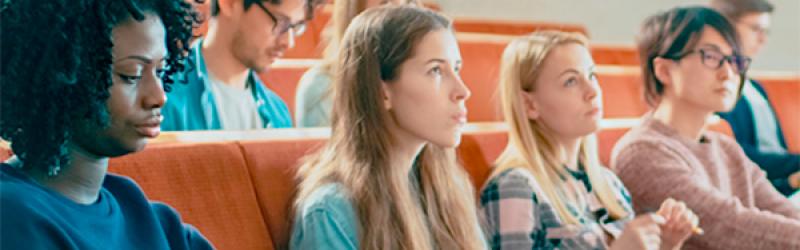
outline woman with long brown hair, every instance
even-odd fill
[[[461,129],[466,121],[465,101],[471,94],[460,77],[461,57],[449,20],[429,10],[405,6],[391,6],[368,10],[356,18],[348,29],[341,44],[333,82],[334,96],[332,135],[327,144],[316,154],[305,160],[299,170],[300,185],[295,203],[295,220],[290,247],[299,249],[484,249],[485,244],[478,222],[472,188],[465,172],[456,163],[453,148],[460,143]]]

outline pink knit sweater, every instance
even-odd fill
[[[704,132],[701,142],[689,140],[679,136],[677,131],[665,124],[646,116],[642,124],[628,132],[615,146],[612,154],[611,165],[632,195],[634,208],[637,213],[657,210],[662,201],[670,197],[683,201],[700,217],[700,225],[706,232],[701,236],[692,236],[686,243],[683,249],[748,249],[800,249],[800,208],[794,206],[770,184],[762,170],[748,159],[736,142],[728,136],[711,131]]]

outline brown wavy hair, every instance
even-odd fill
[[[346,191],[356,211],[359,228],[359,244],[361,249],[483,249],[485,245],[481,240],[473,189],[464,170],[457,164],[454,149],[427,144],[413,162],[419,178],[419,190],[415,190],[407,170],[390,167],[391,147],[394,138],[389,131],[390,114],[384,106],[381,83],[391,84],[403,63],[413,56],[415,45],[428,33],[439,30],[451,30],[451,24],[448,19],[429,10],[406,6],[387,6],[368,10],[355,18],[345,33],[341,46],[333,80],[334,98],[331,140],[317,153],[305,159],[299,170],[298,177],[301,183],[295,206],[301,207],[304,200],[318,187],[331,183],[340,183]]]

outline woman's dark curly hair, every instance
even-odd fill
[[[130,20],[143,21],[146,14],[158,15],[166,29],[167,66],[162,78],[166,90],[173,83],[172,74],[184,70],[184,60],[189,51],[193,28],[199,19],[191,4],[183,0],[3,0],[0,9],[0,55],[2,63],[0,67],[0,137],[11,142],[11,147],[16,156],[23,162],[23,168],[46,168],[50,176],[56,176],[61,167],[68,165],[69,159],[66,144],[72,138],[71,129],[81,123],[92,124],[102,128],[109,124],[109,115],[105,104],[112,84],[112,29],[121,23]]]

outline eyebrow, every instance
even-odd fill
[[[581,73],[577,70],[573,68],[569,68],[571,69],[568,69],[564,71],[560,74],[559,73],[559,77],[561,77],[566,74],[571,73],[579,74]]]
[[[725,54],[719,46],[715,44],[707,43],[702,43],[704,44],[699,44],[697,47],[698,49],[703,47],[713,49],[717,51],[718,52]]]
[[[439,58],[431,58],[433,59],[429,59],[426,63],[427,64],[434,62],[443,63],[447,63],[447,61],[443,59]]]
[[[448,63],[448,61],[444,59],[440,58],[432,58],[425,62],[425,64],[429,64],[434,62],[446,64]],[[456,65],[460,65],[464,63],[463,62],[462,60],[456,60],[454,64]]]
[[[701,44],[697,47],[711,47],[717,49],[721,49],[715,44],[708,43],[705,43]]]
[[[137,60],[142,62],[145,64],[149,64],[153,63],[153,60],[150,58],[144,56],[138,55],[132,55],[130,56],[124,57],[118,60],[114,61],[114,63],[126,60]],[[166,61],[166,57],[165,57],[160,60],[158,60],[158,62],[162,62]]]
[[[138,60],[144,62],[145,64],[149,64],[153,61],[149,58],[143,56],[137,55],[130,55],[132,56],[128,56],[115,61],[116,62],[118,62],[131,59],[136,60]]]

